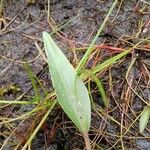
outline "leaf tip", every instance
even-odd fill
[[[139,123],[139,129],[140,133],[142,133],[146,127],[148,123],[150,115],[150,107],[149,106],[145,106],[143,111],[142,111]]]

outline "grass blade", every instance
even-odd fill
[[[33,88],[35,96],[34,100],[35,98],[34,102],[35,101],[38,103],[39,102],[41,98],[40,94],[38,90],[38,88],[36,84],[36,79],[34,73],[33,74],[32,70],[28,64],[26,64],[28,63],[24,64],[24,66],[31,81]]]
[[[114,64],[114,62],[115,64],[117,60],[118,60],[129,53],[131,50],[127,50],[125,51],[120,53],[115,56],[114,56],[111,58],[110,58],[102,63],[98,65],[94,68],[93,67],[92,71],[95,75],[96,73],[103,70],[109,66]]]
[[[118,1],[119,0],[115,0],[112,5],[107,14],[102,24],[102,26],[101,24],[99,29],[100,30],[98,30],[96,35],[92,41],[92,43],[91,43],[89,48],[88,48],[86,52],[80,61],[76,69],[79,73],[80,73],[86,62],[89,56],[93,49],[93,47],[97,39],[103,30],[105,26],[107,21],[109,20],[109,16],[110,16]]]
[[[93,68],[89,70],[85,70],[81,75],[82,78],[85,79],[89,76],[90,76],[90,75],[92,71],[93,75],[100,72],[101,71],[102,71],[111,65],[114,65],[112,64],[116,63],[116,61],[128,54],[131,50],[127,50],[125,51],[124,51],[116,55],[111,58],[108,59],[102,63]]]

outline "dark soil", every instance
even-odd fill
[[[80,47],[84,47],[84,43],[88,44],[95,35],[97,30],[102,23],[109,9],[112,4],[112,0],[50,0],[50,22],[47,21],[47,0],[36,0],[34,4],[29,4],[24,0],[9,0],[4,1],[3,16],[3,21],[1,22],[0,39],[0,95],[1,99],[11,100],[15,99],[24,93],[23,100],[28,100],[35,95],[30,78],[25,65],[27,63],[36,77],[41,80],[45,89],[49,92],[52,90],[50,78],[46,63],[42,56],[38,56],[39,52],[35,43],[37,43],[42,49],[43,45],[41,41],[41,36],[43,31],[51,32],[53,27],[60,27],[72,19],[74,20],[65,26],[59,33],[54,36],[57,42],[74,66],[77,64],[73,51],[74,48]],[[110,108],[102,113],[99,111],[103,106],[100,95],[97,91],[96,84],[91,82],[91,88],[94,102],[98,105],[99,110],[93,110],[92,119],[92,126],[90,132],[90,139],[94,141],[93,147],[98,150],[103,149],[109,149],[116,150],[121,149],[130,150],[128,149],[146,150],[150,150],[150,142],[149,138],[150,134],[149,125],[143,134],[139,133],[137,117],[143,109],[145,105],[130,89],[130,97],[125,98],[128,88],[127,84],[125,81],[125,75],[133,56],[138,54],[138,58],[131,71],[130,76],[132,76],[132,85],[145,101],[149,102],[150,98],[150,47],[144,47],[150,41],[143,43],[143,49],[135,49],[133,53],[129,55],[121,61],[100,74],[103,83],[108,95],[110,102]],[[128,0],[129,1],[119,1],[116,8],[109,19],[103,32],[99,37],[96,44],[105,44],[114,47],[127,48],[136,44],[143,39],[150,37],[150,25],[147,25],[150,20],[150,5],[144,3],[144,2]],[[84,142],[82,137],[62,111],[61,108],[56,108],[38,133],[31,146],[33,150],[63,150],[84,149]],[[23,144],[30,125],[33,121],[38,123],[38,116],[40,119],[43,115],[39,113],[35,118],[30,118],[24,122],[21,127],[5,146],[3,150],[12,150],[19,143],[16,141],[22,141]],[[34,106],[8,106],[0,109],[0,117],[15,117],[15,115],[20,115],[33,109]],[[9,135],[13,128],[11,125],[0,125],[0,148]],[[127,129],[133,123],[129,131],[120,140],[121,130],[121,126],[113,121],[112,122],[111,116],[120,124],[123,116],[123,124]],[[98,63],[118,52],[103,49]],[[81,57],[84,51],[77,52],[77,57]],[[92,67],[94,60],[88,62],[87,66]],[[113,83],[111,89],[109,83],[110,75]],[[12,126],[17,127],[19,122],[12,122]],[[131,99],[127,108],[126,99]],[[44,92],[41,92],[41,97],[44,97]],[[127,130],[123,129],[122,134]],[[140,23],[144,25],[141,27]],[[146,71],[144,67],[148,68]]]

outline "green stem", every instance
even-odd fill
[[[35,137],[37,133],[45,121],[52,110],[55,106],[56,102],[55,100],[51,106],[42,119],[38,125],[29,138],[23,147],[22,150],[26,150],[26,148],[30,145],[32,141]]]
[[[107,21],[108,21],[110,14],[111,16],[112,11],[116,5],[118,1],[119,0],[115,0],[108,13],[103,22],[98,31],[91,44],[90,43],[90,47],[89,47],[84,55],[80,61],[76,69],[79,73],[80,72],[82,68],[85,64],[88,58],[88,57],[92,51],[93,50],[93,46],[95,43],[99,35],[100,35],[104,28]]]

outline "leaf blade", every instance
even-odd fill
[[[150,107],[149,106],[145,106],[143,111],[142,111],[139,123],[139,129],[140,133],[142,133],[146,127],[148,123],[150,115]]]
[[[88,131],[90,127],[91,117],[91,106],[89,97],[87,89],[82,81],[73,67],[59,48],[47,32],[43,32],[43,36],[44,44],[45,49],[48,60],[48,63],[54,89],[56,93],[59,103],[65,112],[68,116],[78,128],[81,132]]]

